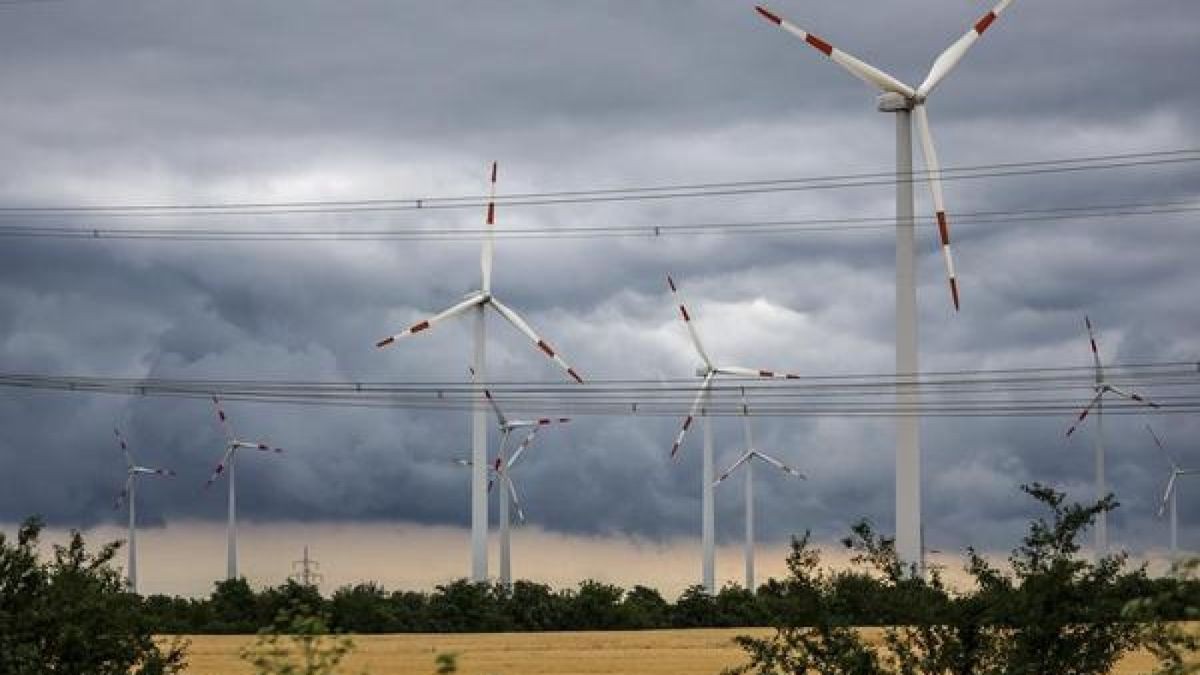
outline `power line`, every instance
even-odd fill
[[[711,400],[700,413],[713,416],[734,416],[748,413],[755,416],[872,417],[924,416],[935,417],[1007,417],[1068,416],[1079,411],[1091,396],[1095,380],[1092,367],[957,371],[911,375],[838,375],[769,380],[759,378],[726,380],[711,387]],[[387,382],[117,378],[12,374],[0,374],[0,387],[157,397],[203,398],[214,394],[229,400],[296,405],[450,411],[472,409],[482,398],[481,387],[463,382]],[[657,380],[599,380],[582,385],[540,382],[494,382],[487,388],[513,410],[534,414],[678,416],[688,413],[701,389],[697,378]],[[1114,386],[1138,389],[1155,401],[1155,409],[1133,401],[1113,401],[1105,410],[1119,414],[1175,414],[1200,412],[1200,365],[1190,362],[1119,364],[1106,368]],[[899,404],[894,398],[899,387],[916,387],[923,395],[918,404]]]
[[[691,236],[803,234],[890,231],[897,224],[894,216],[719,222],[706,222],[648,225],[595,225],[505,228],[491,231],[479,228],[394,227],[370,229],[307,228],[303,229],[183,228],[134,228],[83,226],[0,226],[0,237],[115,240],[244,241],[248,242],[411,241],[472,241],[492,235],[497,239],[576,239]],[[1031,209],[966,212],[953,215],[954,226],[1001,225],[1051,221],[1066,222],[1098,218],[1141,217],[1200,213],[1200,201],[1170,201]],[[928,218],[919,218],[910,223],[918,227],[934,227]]]
[[[62,206],[0,206],[0,218],[80,215],[116,217],[174,217],[212,215],[242,215],[246,216],[481,208],[492,198],[484,195],[470,195],[338,200],[319,200],[276,202],[234,202],[182,204],[113,204]],[[499,194],[494,199],[500,206],[513,207],[731,196],[889,185],[896,183],[898,175],[892,171],[797,178],[779,178],[739,181]],[[1178,149],[1161,151],[989,164],[943,168],[940,173],[943,181],[1013,176],[1021,176],[1168,165],[1200,161],[1200,149]],[[929,182],[929,173],[921,171],[901,176],[900,180],[915,183]]]

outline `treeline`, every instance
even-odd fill
[[[347,633],[500,632],[643,629],[793,625],[812,625],[833,616],[847,625],[869,626],[892,625],[913,619],[913,596],[885,583],[876,575],[853,569],[834,573],[820,598],[786,581],[770,580],[751,593],[733,584],[710,596],[701,586],[690,587],[672,603],[654,589],[639,585],[631,589],[589,580],[572,589],[554,590],[544,584],[517,580],[510,589],[499,584],[458,581],[437,587],[433,592],[388,591],[374,582],[342,587],[326,598],[314,588],[291,581],[255,592],[244,579],[218,582],[209,598],[195,599],[157,595],[142,598],[143,613],[159,634],[245,634],[272,625],[281,612],[300,605],[327,617],[331,628]],[[1104,601],[1116,605],[1148,596],[1173,598],[1156,611],[1164,621],[1189,618],[1187,607],[1200,607],[1200,582],[1130,574],[1106,590]],[[973,600],[993,609],[992,622],[1007,623],[1004,608],[1021,606],[1018,589],[991,588],[986,598],[976,595]],[[921,604],[940,604],[940,598],[923,598]]]

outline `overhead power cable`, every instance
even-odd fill
[[[712,400],[700,413],[708,415],[893,417],[904,416],[955,417],[1072,416],[1091,398],[1094,378],[1092,367],[960,371],[911,375],[838,375],[769,380],[759,378],[726,380],[712,386]],[[387,382],[125,378],[0,374],[0,387],[44,391],[67,391],[135,396],[200,398],[215,395],[232,400],[301,405],[422,410],[468,410],[482,400],[482,388],[464,382]],[[581,385],[552,382],[493,382],[487,389],[510,409],[536,415],[610,415],[681,416],[688,412],[701,388],[699,378],[660,380],[600,380]],[[1117,414],[1171,414],[1200,412],[1200,365],[1188,362],[1121,364],[1106,368],[1110,385],[1138,389],[1157,404],[1152,408],[1135,401],[1114,401],[1104,409]],[[897,403],[896,394],[901,388],[914,389],[921,394],[918,404]]]
[[[180,204],[128,204],[0,206],[0,218],[87,215],[93,217],[175,217],[213,215],[290,215],[310,213],[336,213],[481,208],[492,198],[487,195],[468,195],[362,199],[350,200],[258,201]],[[753,180],[499,194],[494,199],[499,205],[510,207],[715,197],[891,185],[898,180],[917,183],[929,181],[927,171],[909,173],[879,172],[795,178],[774,178]],[[951,167],[941,169],[941,179],[945,181],[1147,167],[1200,162],[1200,149],[1177,149],[1161,151]]]
[[[243,241],[249,242],[408,241],[470,241],[492,236],[498,239],[576,239],[726,235],[755,235],[891,231],[897,224],[895,216],[860,217],[656,224],[571,225],[551,227],[507,227],[489,231],[479,227],[457,228],[418,226],[413,227],[395,226],[376,228],[237,228],[187,227],[165,228],[93,226],[0,225],[0,237],[117,240]],[[1065,222],[1085,220],[1177,215],[1200,213],[1200,201],[1169,201],[1032,209],[967,212],[954,215],[955,226],[1003,225],[1036,222]],[[918,227],[934,227],[930,218],[916,218],[909,223]]]

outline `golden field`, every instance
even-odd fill
[[[466,675],[516,675],[553,674],[557,675],[616,674],[718,673],[724,668],[744,663],[743,653],[731,640],[739,634],[770,635],[770,629],[694,629],[651,631],[478,634],[369,635],[354,637],[357,649],[341,672],[356,674],[365,670],[372,675],[429,675],[435,671],[434,658],[440,652],[458,652],[459,673]],[[191,636],[188,673],[195,675],[249,675],[252,671],[238,657],[239,650],[255,640],[246,636]],[[1146,654],[1136,654],[1122,662],[1117,672],[1123,675],[1148,673],[1154,661]]]

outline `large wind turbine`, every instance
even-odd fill
[[[795,379],[799,376],[760,369],[755,369],[736,366],[721,366],[714,364],[703,346],[691,316],[681,298],[673,278],[668,275],[667,280],[689,334],[693,346],[702,363],[696,372],[703,380],[697,395],[671,449],[671,457],[676,458],[685,437],[697,414],[702,414],[704,435],[701,484],[702,494],[702,583],[709,594],[715,593],[715,517],[713,497],[714,481],[712,421],[707,409],[711,402],[711,386],[718,376]]]
[[[1177,510],[1177,479],[1181,476],[1200,474],[1200,470],[1192,469],[1182,469],[1165,448],[1150,426],[1146,425],[1147,430],[1153,439],[1155,444],[1171,466],[1172,470],[1165,488],[1163,496],[1157,514],[1161,518],[1169,506],[1170,514],[1169,524],[1170,530],[1170,555],[1173,561],[1178,557],[1178,544],[1177,529],[1178,525]]]
[[[128,557],[127,580],[129,592],[138,593],[137,572],[136,526],[136,488],[137,476],[142,475],[175,476],[174,472],[167,469],[144,467],[136,464],[125,440],[119,430],[114,428],[115,436],[123,453],[127,469],[127,478],[123,489],[116,500],[114,508],[119,508],[124,500],[128,502]]]
[[[1104,498],[1107,494],[1105,470],[1105,457],[1103,415],[1103,400],[1106,395],[1113,395],[1155,408],[1159,405],[1137,393],[1127,391],[1113,386],[1107,381],[1098,352],[1096,340],[1090,318],[1085,315],[1085,324],[1088,334],[1094,367],[1094,396],[1067,431],[1066,435],[1070,437],[1094,409],[1095,413],[1095,487],[1097,500]],[[1108,550],[1107,515],[1104,511],[1097,515],[1095,530],[1095,554],[1098,559],[1106,555]]]
[[[238,579],[237,555],[236,501],[235,470],[237,450],[250,449],[264,452],[283,453],[282,449],[260,442],[243,441],[236,437],[217,397],[213,396],[212,401],[216,410],[217,416],[226,437],[225,453],[204,487],[209,487],[223,474],[227,474],[228,492],[227,549],[227,579]]]
[[[405,337],[427,330],[439,322],[470,311],[474,314],[473,382],[480,389],[486,382],[486,310],[490,307],[523,334],[576,381],[582,383],[580,375],[514,311],[494,296],[491,289],[494,246],[495,202],[495,190],[497,175],[497,163],[493,162],[491,168],[490,191],[486,214],[486,234],[481,251],[481,288],[468,294],[465,299],[440,313],[414,324],[404,331],[377,342],[377,347],[386,347]],[[472,551],[471,573],[473,581],[487,581],[487,531],[488,527],[487,476],[487,414],[481,397],[475,400],[472,427],[473,446],[472,450],[471,531]]]
[[[785,473],[803,479],[807,479],[803,474],[780,461],[757,450],[753,440],[748,407],[743,399],[744,432],[747,451],[713,482],[714,488],[725,480],[740,467],[744,465],[745,558],[745,589],[752,593],[756,592],[755,579],[754,550],[755,537],[754,532],[753,482],[753,470],[754,460],[759,460]]]
[[[1013,0],[1002,0],[936,59],[924,81],[915,88],[843,51],[761,6],[755,8],[763,17],[802,40],[854,75],[883,92],[877,99],[879,111],[896,114],[896,372],[902,378],[912,377],[918,370],[916,287],[915,278],[912,143],[912,117],[915,116],[936,218],[952,301],[956,312],[960,305],[959,290],[950,245],[949,223],[943,198],[940,166],[931,134],[926,107],[927,98]],[[919,563],[921,522],[919,423],[917,416],[901,416],[897,418],[896,483],[896,539],[898,556],[907,563]],[[905,409],[914,408],[920,400],[914,384],[903,384],[898,388],[897,401]]]

